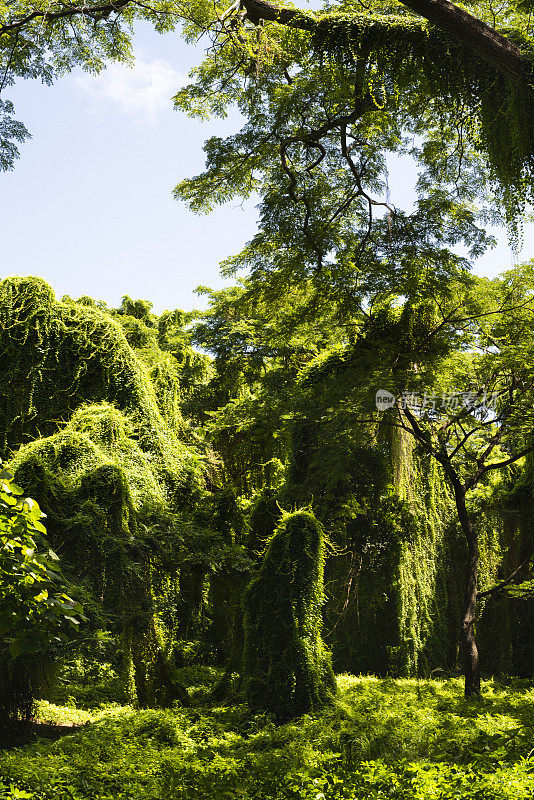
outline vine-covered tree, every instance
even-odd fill
[[[440,370],[432,376],[437,383],[426,384],[424,367],[408,378],[408,390],[418,389],[422,396],[432,395],[433,401],[419,405],[408,397],[396,410],[396,424],[411,434],[421,448],[438,461],[453,492],[458,518],[467,546],[467,563],[463,606],[460,629],[464,666],[466,697],[480,694],[480,664],[475,632],[478,599],[502,588],[521,570],[516,569],[510,578],[480,593],[478,586],[480,552],[478,532],[469,510],[469,497],[492,472],[508,468],[534,449],[532,438],[534,387],[531,332],[534,296],[531,264],[525,268],[513,271],[493,283],[482,281],[475,303],[477,308],[450,307],[445,314],[441,311],[427,337],[439,335],[445,327],[456,333],[457,342]],[[470,339],[469,351],[464,354],[459,340]],[[436,394],[450,399],[436,409]]]
[[[243,671],[246,697],[251,707],[272,712],[279,721],[289,720],[318,708],[334,696],[336,685],[329,654],[321,638],[321,609],[324,601],[323,578],[325,551],[324,533],[320,524],[309,512],[300,511],[284,515],[268,545],[259,574],[250,584],[245,594],[244,641]]]

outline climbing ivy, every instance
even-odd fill
[[[516,219],[523,209],[524,200],[530,196],[532,169],[534,165],[534,98],[530,84],[507,78],[465,46],[451,39],[424,20],[393,13],[370,15],[352,12],[335,12],[318,16],[313,33],[313,46],[318,56],[326,61],[330,58],[348,65],[361,80],[358,90],[363,94],[370,91],[377,104],[389,102],[401,93],[413,93],[417,102],[426,92],[434,109],[442,104],[441,117],[457,114],[459,124],[476,151],[483,152],[489,160],[492,178],[500,184],[510,220]],[[534,47],[526,29],[508,32],[511,39],[534,64]]]
[[[205,494],[205,455],[186,441],[187,427],[176,414],[177,376],[169,380],[169,394],[157,389],[139,350],[150,350],[152,365],[178,370],[169,354],[157,349],[157,325],[140,321],[148,331],[155,330],[137,351],[128,343],[125,333],[132,325],[122,326],[114,315],[85,297],[80,303],[67,299],[59,303],[45,282],[31,278],[4,280],[0,285],[1,340],[6,364],[12,376],[11,390],[1,396],[0,429],[5,449],[19,447],[9,462],[19,481],[30,488],[48,514],[50,541],[64,553],[66,572],[77,581],[83,581],[89,594],[92,625],[111,627],[122,639],[124,679],[139,703],[164,702],[183,694],[168,672],[155,606],[155,571],[162,569],[172,547],[154,538],[152,531],[163,530],[176,551],[180,527],[178,515],[192,510]],[[125,313],[126,321],[138,318]]]
[[[324,601],[323,580],[325,541],[322,527],[311,513],[304,510],[284,515],[268,545],[259,574],[250,584],[245,594],[244,643],[243,671],[246,697],[251,707],[272,712],[278,720],[287,720],[319,707],[329,701],[335,694],[336,686],[329,655],[321,637],[321,609]]]

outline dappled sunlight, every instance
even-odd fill
[[[34,798],[112,798],[206,800],[217,797],[315,800],[320,795],[327,800],[381,798],[434,800],[489,797],[501,800],[523,800],[531,796],[534,778],[529,753],[534,745],[532,700],[534,689],[530,682],[517,682],[511,687],[491,681],[484,684],[482,701],[459,701],[460,680],[439,681],[379,679],[345,674],[338,676],[339,699],[320,714],[309,714],[292,723],[277,726],[267,714],[252,714],[246,705],[198,703],[192,707],[169,710],[138,710],[109,704],[91,712],[41,703],[38,712],[46,720],[85,723],[83,727],[53,743],[42,741],[0,756],[0,776],[22,787],[31,787]],[[192,686],[211,686],[216,675],[201,667],[180,670],[180,680]]]

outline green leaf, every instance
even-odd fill
[[[34,634],[21,633],[12,641],[9,647],[10,654],[14,659],[23,654],[27,654],[38,651],[42,645],[42,635]]]
[[[35,530],[41,533],[46,534],[47,532],[45,527],[42,523],[37,520],[33,520],[30,526],[31,530]]]

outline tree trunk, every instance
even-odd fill
[[[179,578],[180,604],[179,608],[178,631],[181,636],[191,639],[197,638],[199,634],[199,628],[203,614],[204,600],[203,590],[207,571],[205,566],[200,564],[185,565],[180,569]]]
[[[465,502],[465,491],[455,486],[455,499],[459,520],[468,545],[468,554],[465,593],[460,632],[460,639],[464,664],[465,686],[465,698],[480,696],[480,680],[479,657],[475,636],[475,624],[477,597],[477,589],[479,562],[479,551],[477,535],[470,521]]]

